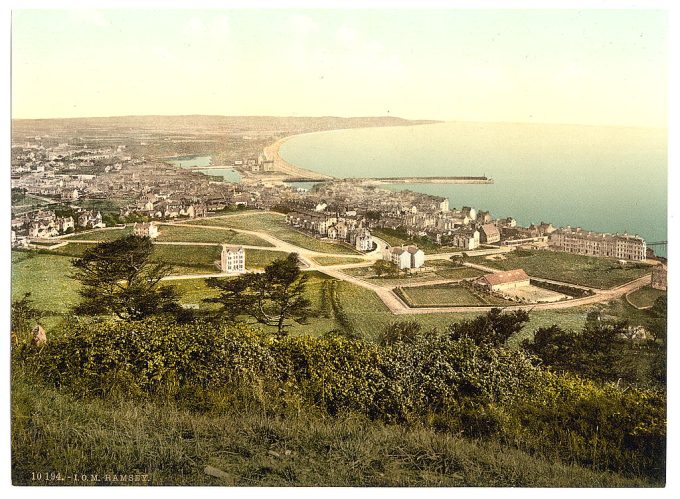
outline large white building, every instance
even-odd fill
[[[415,246],[413,244],[409,246],[396,246],[388,248],[383,252],[383,259],[396,265],[398,269],[419,268],[424,264],[424,252]]]
[[[245,272],[245,253],[243,247],[223,244],[221,253],[220,266],[222,272],[229,273],[241,273]]]

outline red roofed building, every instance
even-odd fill
[[[503,271],[485,275],[476,280],[475,283],[486,288],[490,291],[499,291],[521,287],[530,285],[530,278],[523,269],[514,269],[516,270]]]

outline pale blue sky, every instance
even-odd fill
[[[394,116],[451,120],[542,122],[654,126],[665,126],[667,118],[666,16],[662,11],[626,10],[539,11],[535,10],[258,10],[202,11],[176,10],[62,11],[14,10],[12,22],[12,101],[14,118],[165,114]]]

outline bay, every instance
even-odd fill
[[[639,234],[649,242],[667,240],[667,133],[665,129],[536,124],[450,122],[428,125],[340,130],[295,136],[285,142],[279,152],[283,159],[303,168],[344,178],[394,176],[473,176],[484,175],[494,178],[494,184],[473,185],[421,184],[400,184],[386,187],[397,190],[407,189],[447,197],[452,207],[470,206],[490,211],[495,218],[512,216],[522,225],[544,221],[559,226],[579,226],[587,230]],[[666,252],[657,248],[658,255]]]

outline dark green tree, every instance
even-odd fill
[[[159,282],[169,273],[170,265],[152,260],[153,244],[149,238],[131,235],[124,238],[108,242],[104,242],[86,250],[81,258],[74,259],[72,263],[76,270],[71,277],[79,281],[82,286],[79,292],[83,300],[75,307],[74,312],[87,315],[114,314],[122,320],[140,320],[148,316],[164,312],[176,312],[178,308],[176,293],[174,287],[160,287]]]
[[[570,371],[594,379],[613,381],[620,379],[635,381],[634,362],[628,362],[633,343],[624,339],[629,327],[625,321],[615,322],[588,320],[580,332],[566,331],[555,325],[537,330],[533,341],[525,340],[522,345],[524,349],[536,356],[546,365],[561,371]]]
[[[392,275],[396,274],[397,270],[396,266],[393,264],[384,260],[378,260],[371,266],[376,276],[381,277],[383,274]]]
[[[303,322],[310,314],[310,302],[304,295],[307,277],[299,268],[299,259],[297,254],[291,253],[286,258],[274,260],[261,274],[247,274],[229,280],[212,278],[207,280],[208,286],[221,290],[220,297],[205,300],[222,304],[221,313],[227,318],[232,320],[241,315],[248,315],[259,323],[277,327],[277,337],[284,337],[288,334],[286,330],[291,324],[291,319],[297,322]]]
[[[401,342],[411,344],[415,342],[421,331],[422,327],[418,322],[411,320],[405,321],[395,321],[387,325],[381,333],[378,340],[379,344],[383,346]]]
[[[485,315],[479,316],[472,320],[462,321],[458,323],[451,324],[448,329],[451,339],[470,338],[478,345],[503,346],[511,336],[519,332],[529,319],[529,313],[523,310],[519,310],[505,313],[499,308],[494,308]]]

